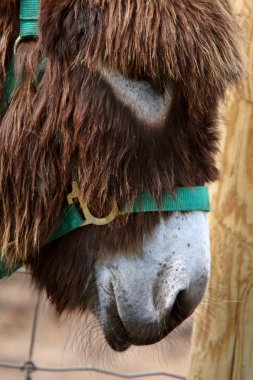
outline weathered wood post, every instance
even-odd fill
[[[231,94],[231,100],[225,111],[225,123],[224,138],[221,161],[221,179],[212,189],[212,203],[213,211],[210,217],[210,222],[212,245],[212,277],[206,297],[200,308],[196,318],[193,335],[189,380],[248,380],[253,378],[253,0],[234,0],[236,11],[241,17],[243,29],[246,33],[248,64],[248,76],[244,89]]]

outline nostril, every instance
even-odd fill
[[[175,300],[174,304],[170,313],[170,318],[171,318],[175,320],[179,323],[183,321],[185,319],[191,314],[194,309],[191,305],[191,304],[188,299],[187,292],[186,290],[181,290],[178,294]]]
[[[199,303],[200,299],[196,299],[190,291],[187,289],[183,290],[178,293],[172,308],[170,312],[170,318],[174,320],[178,323],[180,323],[190,316],[193,312]]]

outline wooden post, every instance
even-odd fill
[[[212,203],[213,211],[210,217],[210,224],[212,245],[212,261],[211,282],[206,296],[196,315],[195,324],[193,334],[189,380],[248,380],[253,379],[253,0],[234,0],[236,11],[240,16],[242,23],[242,27],[246,35],[248,63],[248,76],[243,90],[231,93],[231,100],[225,111],[224,139],[221,160],[221,180],[212,187]]]

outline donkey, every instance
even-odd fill
[[[124,351],[132,345],[152,344],[162,339],[192,313],[203,296],[209,276],[210,252],[207,213],[203,211],[162,211],[126,213],[102,226],[92,224],[75,230],[57,239],[50,239],[58,225],[73,183],[79,186],[80,198],[73,201],[81,213],[80,199],[84,200],[91,214],[99,218],[109,214],[113,205],[133,204],[144,191],[159,203],[165,194],[175,195],[178,189],[202,186],[219,178],[214,156],[218,149],[219,132],[218,128],[219,106],[227,87],[238,82],[242,72],[242,64],[237,42],[238,29],[228,0],[41,0],[38,18],[38,39],[31,35],[20,39],[20,7],[26,3],[38,3],[38,0],[2,0],[0,6],[0,91],[1,95],[0,120],[0,186],[1,242],[2,258],[6,260],[10,269],[18,262],[27,266],[38,289],[45,292],[58,313],[69,312],[85,313],[87,309],[96,315],[109,345],[116,351]],[[13,63],[15,74],[15,84],[10,99],[6,101],[8,71]]]

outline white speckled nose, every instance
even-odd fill
[[[187,317],[191,314],[200,301],[205,290],[209,275],[210,256],[209,233],[207,215],[202,212],[194,212],[186,214],[177,213],[168,219],[162,220],[152,236],[145,242],[141,256],[124,257],[118,253],[114,258],[96,263],[95,270],[97,296],[95,312],[111,345],[116,338],[111,336],[113,323],[114,331],[124,331],[124,339],[128,339],[130,344],[147,344],[162,338]],[[116,350],[120,344],[117,342]]]

